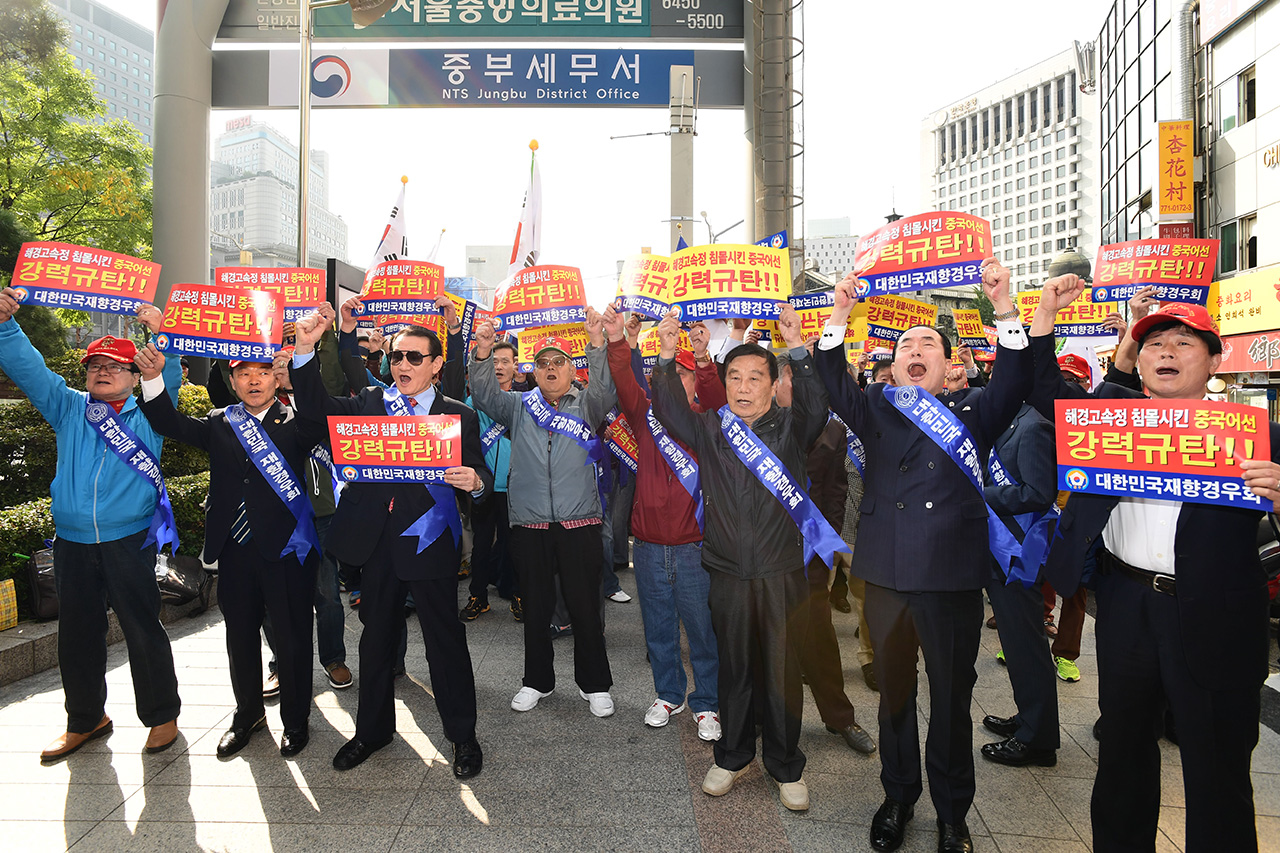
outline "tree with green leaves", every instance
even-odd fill
[[[993,326],[995,322],[994,318],[995,314],[994,306],[984,293],[980,285],[972,288],[975,295],[973,303],[971,307],[979,310],[984,325]]]

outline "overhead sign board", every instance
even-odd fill
[[[644,50],[588,47],[555,49],[464,47],[447,49],[358,49],[323,52],[313,58],[311,77],[313,107],[352,106],[429,107],[440,106],[622,106],[669,107],[671,66],[692,66],[701,80],[700,107],[741,107],[743,103],[743,54],[737,50]],[[241,109],[286,108],[298,106],[298,52],[282,49],[255,51],[215,51],[212,107]]]
[[[318,8],[313,15],[315,39],[335,41],[389,41],[426,40],[455,42],[466,39],[589,40],[743,40],[743,3],[739,0],[398,0],[386,14],[369,27],[354,29],[348,7]],[[246,42],[298,42],[298,0],[230,0],[217,35],[218,40]]]

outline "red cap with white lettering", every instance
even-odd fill
[[[1166,304],[1158,310],[1151,313],[1133,325],[1131,333],[1134,340],[1140,342],[1153,326],[1172,321],[1181,323],[1193,329],[1210,333],[1220,338],[1219,328],[1203,305],[1176,302]]]

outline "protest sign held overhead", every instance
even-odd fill
[[[10,284],[17,292],[18,302],[74,310],[133,315],[140,304],[154,302],[161,267],[159,263],[113,252],[71,244],[54,242],[31,242],[22,244]]]
[[[238,267],[220,267],[215,270],[215,284],[221,287],[259,290],[274,293],[279,297],[283,308],[285,322],[295,322],[325,302],[325,272],[321,269],[284,267],[270,268]]]
[[[1162,302],[1181,302],[1205,304],[1216,267],[1220,241],[1214,239],[1147,239],[1100,246],[1095,266],[1094,286],[1092,292],[1094,302],[1125,302],[1139,290],[1149,285],[1157,286],[1156,298]]]
[[[976,309],[957,309],[952,310],[960,345],[976,348],[984,348],[989,346],[988,338],[982,320],[980,311]]]
[[[660,342],[657,331],[657,327],[653,326],[640,332],[638,340],[638,347],[645,370],[652,370],[656,364],[660,354]],[[682,350],[691,350],[692,348],[687,329],[681,329],[677,349]]]
[[[891,345],[899,339],[904,331],[916,325],[936,325],[937,306],[928,303],[897,296],[876,296],[867,302],[867,338],[887,342]]]
[[[461,465],[461,415],[431,415],[394,417],[374,416],[329,416],[328,423],[334,465],[340,479],[346,482],[382,482],[443,483],[446,469]]]
[[[495,329],[505,332],[551,325],[584,322],[585,316],[586,296],[580,269],[573,267],[548,265],[529,267],[518,272],[495,294],[493,318]]]
[[[980,264],[991,252],[990,225],[985,219],[959,212],[939,211],[901,219],[881,227],[859,239],[855,252],[854,271],[859,277],[857,296],[861,298],[945,287],[976,286],[981,284]]]
[[[670,257],[647,254],[639,254],[627,258],[620,275],[614,304],[615,310],[622,312],[635,312],[659,321],[669,308]]]
[[[669,289],[670,303],[679,309],[679,318],[684,322],[715,318],[754,318],[777,319],[780,304],[791,292],[789,249],[733,244],[713,244],[682,249],[672,254]]]
[[[1098,303],[1093,301],[1091,292],[1086,289],[1073,303],[1057,313],[1054,329],[1055,337],[1099,337],[1114,336],[1116,332],[1101,325],[1107,314],[1119,311],[1119,304],[1114,302]],[[1024,326],[1030,326],[1041,298],[1041,290],[1020,292],[1016,294],[1017,302],[1021,315],[1021,321]]]
[[[360,297],[361,307],[356,311],[357,316],[368,314],[438,314],[439,310],[435,304],[436,298],[444,293],[444,268],[429,262],[405,259],[380,263],[366,274]]]
[[[282,342],[283,309],[278,295],[262,291],[176,283],[172,288],[164,312],[161,329],[155,339],[157,349],[169,353],[270,363]]]
[[[606,415],[606,428],[602,435],[606,447],[633,473],[638,472],[639,454],[639,448],[633,431],[625,417],[616,408]]]
[[[1244,484],[1240,461],[1271,459],[1269,424],[1266,410],[1244,405],[1201,400],[1108,399],[1104,400],[1059,400],[1055,402],[1057,458],[1060,490],[1181,501],[1271,510],[1271,502],[1253,494]]]
[[[581,370],[587,368],[586,351],[588,339],[585,327],[580,323],[526,329],[519,332],[517,336],[517,369],[524,373],[532,373],[535,368],[535,359],[537,352],[550,337],[560,338],[570,346],[569,355],[572,359],[576,369]]]

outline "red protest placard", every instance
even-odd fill
[[[328,421],[333,461],[339,477],[345,482],[405,482],[416,483],[443,482],[445,469],[461,465],[461,415],[433,415],[406,417],[367,416],[329,416]]]
[[[285,322],[295,322],[310,313],[325,302],[325,272],[319,269],[288,267],[262,268],[250,267],[220,267],[215,270],[215,284],[222,287],[260,290],[276,294],[282,303]]]
[[[1205,304],[1216,266],[1220,242],[1215,239],[1146,239],[1100,246],[1095,266],[1093,300],[1099,303],[1127,301],[1140,289],[1149,285],[1157,286],[1157,298],[1162,301],[1174,301]]]
[[[859,239],[855,252],[854,269],[860,280],[858,297],[875,296],[945,287],[980,285],[980,264],[991,253],[990,226],[986,220],[969,214],[949,211],[939,211],[905,218],[881,227]]]
[[[638,444],[631,428],[625,417],[619,413],[611,412],[606,416],[607,424],[603,437],[607,447],[617,458],[633,472],[638,472]]]
[[[580,269],[572,267],[546,265],[526,268],[513,276],[507,285],[499,289],[495,296],[492,320],[497,331],[506,331],[569,323],[579,323],[585,320],[586,296]]]
[[[1253,494],[1243,483],[1240,461],[1271,458],[1269,423],[1266,410],[1243,405],[1202,400],[1059,400],[1055,403],[1057,456],[1060,488],[1069,491],[1196,502],[1270,510],[1270,502]]]
[[[166,352],[209,357],[265,362],[271,361],[282,342],[283,311],[278,297],[268,292],[188,284],[175,284],[172,289],[164,312],[161,331],[154,340],[158,348]]]
[[[160,264],[131,256],[78,245],[54,242],[32,242],[22,244],[10,285],[18,292],[18,301],[58,308],[132,315],[140,303],[153,303],[161,268]]]
[[[444,293],[444,267],[428,262],[409,260],[398,260],[379,264],[367,272],[360,296],[361,304],[360,314],[438,314],[434,300]]]

